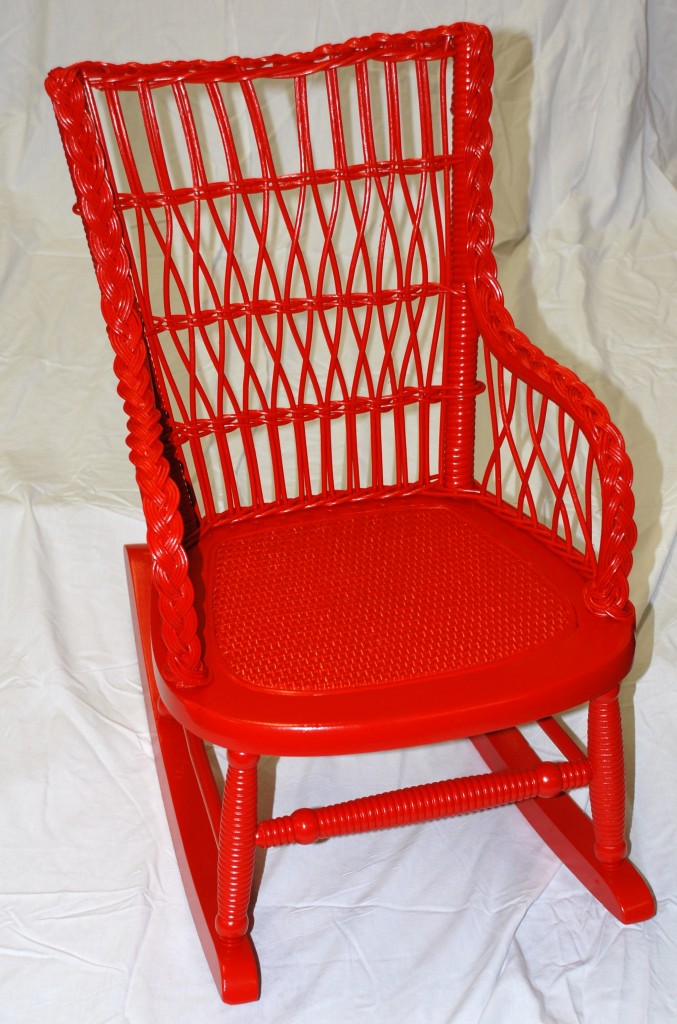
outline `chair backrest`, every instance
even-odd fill
[[[535,349],[515,327],[502,301],[491,250],[491,35],[482,26],[461,24],[417,33],[372,36],[291,56],[150,65],[85,64],[52,71],[47,79],[103,299],[102,303],[129,425],[129,447],[144,505],[163,632],[176,681],[205,681],[186,550],[210,523],[298,507],[438,488],[446,492],[468,490],[533,531],[589,575],[591,608],[621,618],[631,613],[627,584],[633,540],[631,468],[620,436],[603,407],[580,381]],[[482,424],[475,447],[475,403],[483,389]],[[476,316],[484,337],[479,368]]]
[[[478,26],[458,25],[399,36],[379,35],[284,58],[116,66],[88,64],[52,73],[49,81],[97,271],[123,395],[130,411],[131,445],[148,514],[160,490],[144,481],[144,432],[156,433],[137,388],[143,357],[151,367],[150,384],[160,417],[161,443],[183,496],[184,540],[220,515],[235,519],[276,509],[471,483],[478,340],[466,295],[470,165],[489,149],[490,34]]]

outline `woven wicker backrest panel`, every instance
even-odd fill
[[[410,492],[427,486],[439,474],[440,412],[444,397],[443,345],[453,287],[450,233],[452,174],[452,97],[453,29],[415,38],[394,37],[389,49],[316,51],[314,55],[194,65],[89,72],[87,89],[106,148],[110,174],[133,265],[132,272],[160,400],[169,419],[172,440],[190,476],[202,518],[228,512],[235,518],[270,507],[310,504],[368,493]]]

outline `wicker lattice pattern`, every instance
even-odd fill
[[[258,998],[258,968],[248,932],[256,849],[410,824],[514,802],[590,890],[624,922],[643,920],[654,911],[651,893],[626,862],[624,770],[616,683],[633,650],[627,579],[635,537],[630,462],[606,411],[575,375],[544,356],[516,329],[503,303],[491,249],[491,36],[483,26],[460,24],[401,35],[375,35],[288,56],[121,66],[86,64],[53,71],[47,79],[97,276],[148,529],[148,545],[127,548],[129,579],[161,783],[196,922],[221,996],[233,1004]],[[467,731],[492,772],[357,798],[256,823],[258,754],[342,754],[442,739]],[[590,697],[588,759],[555,719],[542,726],[568,760],[560,765],[541,762],[513,724]],[[201,736],[229,750],[223,800]],[[592,825],[563,793],[590,784]]]
[[[213,555],[216,564],[212,611],[217,644],[230,672],[254,686],[287,690],[327,690],[378,685],[495,662],[537,645],[576,626],[571,604],[535,568],[446,507],[397,510],[382,507],[315,523],[300,520],[231,539],[226,530]]]
[[[185,549],[206,527],[279,511],[385,495],[467,491],[543,538],[589,575],[587,599],[591,609],[617,617],[631,616],[627,580],[635,536],[630,467],[620,436],[604,408],[572,373],[554,364],[517,331],[504,307],[491,251],[491,39],[485,28],[466,24],[396,36],[377,35],[305,54],[228,61],[114,66],[89,64],[52,72],[48,80],[103,297],[102,303],[129,422],[129,445],[144,503],[171,677],[179,685],[205,679]],[[475,452],[476,410],[484,419],[490,450]]]
[[[134,253],[134,276],[158,389],[172,425],[172,438],[192,478],[200,515],[208,522],[223,512],[235,519],[267,507],[307,504],[371,490],[409,491],[429,485],[438,473],[439,405],[458,390],[458,381],[444,381],[442,338],[455,288],[449,240],[453,154],[451,113],[453,30],[421,37],[374,41],[351,63],[326,51],[268,68],[259,61],[192,68],[167,68],[150,79],[144,70],[89,76],[90,94],[101,133],[115,138],[109,156],[129,251]],[[289,126],[283,139],[275,128],[278,122]],[[475,375],[466,385],[474,397]]]
[[[585,596],[590,609],[621,619],[635,614],[629,599],[628,577],[632,564],[632,551],[637,535],[633,518],[632,469],[620,431],[611,423],[608,411],[578,377],[539,350],[514,324],[504,304],[492,251],[493,241],[491,182],[490,78],[480,72],[484,62],[478,52],[490,52],[491,38],[477,36],[478,57],[469,76],[468,101],[469,194],[468,239],[472,304],[484,337],[484,362],[488,391],[492,446],[487,462],[479,468],[481,493],[492,502],[503,503],[503,512],[530,520],[535,530],[550,536],[570,557],[581,551],[592,579]],[[517,484],[503,489],[506,476],[514,475]]]
[[[184,526],[179,510],[180,494],[173,479],[172,466],[164,457],[161,420],[156,403],[128,253],[124,245],[124,231],[115,211],[115,194],[106,170],[106,159],[81,77],[73,70],[51,74],[47,84],[60,123],[64,145],[102,296],[102,310],[115,356],[114,366],[119,382],[118,389],[128,417],[128,444],[143,502],[148,528],[148,543],[153,556],[153,573],[159,596],[163,639],[168,652],[168,665],[172,678],[181,685],[200,684],[204,679],[187,558],[182,545]]]

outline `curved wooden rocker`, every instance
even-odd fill
[[[632,663],[635,621],[627,584],[635,535],[630,465],[621,436],[588,388],[528,342],[505,311],[492,255],[490,129],[491,37],[485,28],[463,24],[424,32],[365,38],[286,57],[120,66],[89,64],[51,72],[48,82],[99,282],[148,530],[148,544],[125,549],[138,648],[160,780],[181,870],[201,940],[223,1000],[233,1003],[257,999],[260,979],[248,919],[255,849],[407,824],[514,803],[571,871],[621,922],[639,922],[655,913],[652,892],[626,857],[623,749],[617,692]],[[348,754],[470,737],[490,770],[475,777],[450,779],[256,821],[258,756]],[[585,702],[589,707],[588,751],[579,746],[552,716]],[[563,757],[542,763],[516,726],[538,720]],[[223,799],[211,772],[205,741],[229,750]],[[590,787],[591,819],[566,793]]]

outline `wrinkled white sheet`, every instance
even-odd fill
[[[392,1022],[452,1024],[669,1024],[677,1020],[677,571],[674,552],[677,517],[677,93],[674,88],[677,12],[673,0],[545,0],[266,2],[262,0],[115,0],[5,0],[0,9],[1,194],[0,503],[2,643],[0,713],[0,1017],[3,1024],[172,1024],[176,1022]],[[624,928],[603,911],[555,859],[514,809],[268,854],[255,908],[255,937],[263,969],[263,996],[257,1005],[229,1009],[220,1003],[189,916],[164,816],[145,719],[122,565],[122,543],[143,539],[143,528],[89,259],[49,104],[41,83],[48,68],[82,59],[121,61],[285,52],[373,31],[424,27],[465,18],[488,23],[495,33],[496,222],[502,278],[512,313],[538,344],[582,373],[613,411],[635,461],[639,537],[632,585],[640,622],[636,665],[624,693],[633,858],[655,887],[659,915],[645,924]],[[275,812],[481,768],[470,746],[457,745],[337,762],[286,761],[267,765]]]

